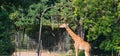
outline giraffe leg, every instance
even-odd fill
[[[78,47],[75,43],[74,45],[75,51],[75,55],[78,56]]]
[[[85,56],[90,56],[90,55],[89,51],[85,51]]]

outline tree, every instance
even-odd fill
[[[116,8],[119,8],[119,4],[118,0],[113,0],[115,1],[109,0],[110,1],[106,0],[101,1],[99,0],[83,0],[85,1],[79,0],[73,0],[73,2],[75,6],[75,15],[81,19],[83,18],[84,20],[84,27],[86,30],[86,35],[87,39],[93,43],[92,45],[95,47],[98,47],[98,50],[100,47],[100,50],[109,51],[116,46],[117,47],[120,43],[120,42],[115,42],[118,40],[119,40],[119,36],[120,37],[118,33],[120,32],[115,32],[115,30],[118,30],[119,26],[118,27],[119,22],[118,24],[119,17],[119,13],[116,12],[120,11]],[[116,37],[117,39],[116,41],[115,41]],[[118,21],[117,22],[117,23],[114,22]],[[117,37],[116,35],[117,33]],[[118,44],[115,44],[116,43]]]
[[[8,16],[9,13],[7,9],[5,7],[7,6],[1,6],[0,9],[0,55],[3,55],[1,56],[6,55],[11,55],[14,51],[15,49],[13,39],[12,32],[13,34],[13,29],[12,24]]]

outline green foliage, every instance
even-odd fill
[[[3,55],[11,55],[14,51],[15,49],[13,40],[12,31],[12,26],[11,22],[8,17],[8,12],[4,7],[0,7],[0,56]]]
[[[34,24],[34,20],[27,17],[22,8],[18,8],[20,9],[14,11],[14,12],[9,15],[9,17],[17,27],[19,27],[24,28],[29,26],[27,25],[31,25]]]
[[[80,56],[85,56],[84,51],[83,53],[82,51],[77,54]]]
[[[96,44],[100,44],[101,45],[97,45],[100,49],[104,50],[109,51],[113,48],[119,45],[120,43],[120,42],[118,42],[120,36],[119,34],[120,32],[118,28],[119,28],[119,27],[118,23],[119,25],[118,19],[119,21],[119,4],[118,0],[102,0],[104,1],[98,0],[83,0],[85,1],[79,0],[73,0],[73,4],[75,5],[75,10],[74,12],[76,16],[84,19],[84,28],[86,29],[87,33],[87,37],[88,41],[94,42],[95,41],[99,42]]]
[[[51,19],[52,27],[53,28],[58,28],[58,26],[56,26],[62,23],[66,23],[65,22],[70,24],[70,27],[71,25],[74,30],[75,30],[76,27],[75,22],[76,22],[75,19],[76,19],[74,15],[74,6],[72,2],[65,0],[61,0],[56,3],[55,4],[54,6],[53,4],[53,9],[52,7],[48,13],[49,13],[49,16],[52,16],[52,21]],[[74,25],[73,26],[73,24],[74,24]]]
[[[84,24],[85,34],[86,40],[90,42],[93,47],[98,47],[98,49],[106,51],[111,51],[112,48],[114,48],[116,52],[120,44],[119,40],[120,40],[120,19],[120,2],[117,0],[102,0],[104,1],[98,0],[60,0],[25,0],[27,1],[21,0],[17,1],[7,0],[1,0],[0,3],[0,55],[2,51],[3,53],[1,54],[11,54],[14,50],[14,47],[12,42],[10,41],[14,41],[12,39],[11,31],[12,32],[18,28],[18,30],[22,30],[26,29],[26,33],[30,36],[34,37],[37,39],[38,36],[36,35],[39,29],[40,18],[41,16],[43,21],[42,23],[43,27],[49,27],[45,29],[46,28],[41,29],[45,32],[42,33],[43,36],[45,36],[43,39],[48,41],[51,44],[53,39],[50,40],[50,41],[46,38],[48,36],[53,37],[50,33],[48,32],[54,33],[52,32],[56,30],[58,33],[62,33],[57,31],[56,29],[59,29],[59,24],[66,22],[69,23],[71,28],[75,30],[77,29],[75,28],[80,26],[79,25],[83,23]],[[43,13],[46,8],[47,10],[45,12],[42,16],[42,12]],[[49,29],[51,31],[46,31]],[[42,45],[45,45],[47,42],[44,42],[46,43]],[[14,29],[11,28],[14,26]],[[54,37],[58,37],[59,36],[54,36]],[[10,43],[11,45],[7,44]],[[83,21],[83,22],[80,21],[84,20]],[[12,22],[13,24],[10,23]],[[13,47],[13,50],[10,49],[12,49]],[[50,8],[48,7],[52,7]],[[56,40],[55,38],[54,40]],[[57,40],[59,40],[58,38]],[[9,52],[8,50],[9,48]]]
[[[42,0],[38,3],[34,3],[30,5],[29,6],[28,8],[18,7],[13,6],[13,11],[9,16],[9,17],[14,23],[17,27],[24,28],[28,27],[35,24],[39,24],[39,21],[41,14],[46,7],[47,9],[47,4],[46,6],[47,0]]]

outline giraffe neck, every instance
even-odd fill
[[[72,31],[69,27],[70,26],[66,26],[65,28],[66,30],[74,41],[78,40],[79,39],[84,40],[81,38]]]

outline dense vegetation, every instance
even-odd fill
[[[67,50],[71,48],[68,42],[72,43],[72,41],[70,41],[69,36],[65,31],[64,29],[60,29],[58,26],[62,23],[66,22],[70,24],[69,25],[74,32],[79,35],[87,41],[91,43],[92,49],[92,54],[100,55],[101,54],[110,55],[114,48],[114,53],[117,53],[120,48],[120,6],[120,2],[117,0],[75,0],[1,0],[0,3],[0,55],[8,55],[13,53],[15,49],[15,45],[14,44],[16,40],[14,39],[20,37],[22,37],[18,40],[22,43],[19,44],[22,46],[24,46],[24,39],[26,39],[25,35],[29,36],[30,38],[35,39],[36,42],[38,42],[38,35],[40,23],[42,22],[42,39],[43,48],[45,49],[49,49],[49,50],[53,49],[55,45],[59,45],[62,42],[66,42],[66,45],[61,45],[63,46],[67,46],[62,49],[67,49]],[[23,36],[19,36],[20,33]],[[67,41],[65,40],[67,37]],[[69,48],[65,48],[68,47],[69,45]]]

